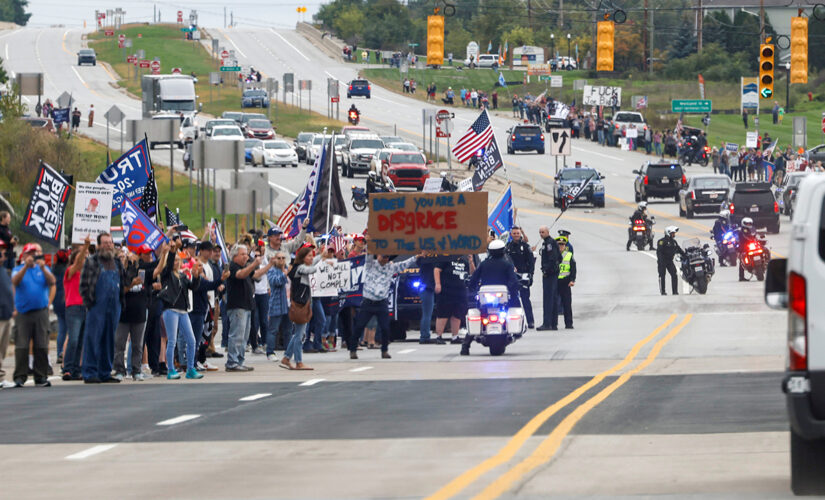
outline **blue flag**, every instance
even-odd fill
[[[498,82],[501,87],[507,87],[507,85],[503,75],[500,71],[499,73]]]
[[[126,238],[126,244],[130,249],[135,250],[143,246],[156,250],[163,242],[167,241],[166,237],[163,233],[141,209],[131,200],[127,197],[122,197],[122,205],[121,209],[122,221]]]
[[[115,186],[112,210],[112,216],[120,215],[124,197],[127,197],[136,204],[139,204],[152,171],[146,138],[138,143],[107,167],[95,181],[104,184],[111,184]]]
[[[296,237],[300,232],[304,219],[309,218],[310,224],[307,229],[307,232],[312,232],[316,230],[312,224],[312,220],[317,199],[318,190],[321,178],[324,174],[325,166],[328,154],[335,154],[330,152],[332,139],[330,139],[323,147],[320,155],[316,158],[314,167],[310,174],[306,187],[297,200],[297,206],[295,215],[290,227],[284,229],[290,238]]]
[[[70,112],[70,108],[57,108],[52,110],[52,117],[55,124],[65,123],[69,123]]]
[[[496,233],[500,237],[504,232],[509,232],[514,223],[514,211],[511,187],[508,185],[502,196],[492,210],[488,217],[488,224]]]

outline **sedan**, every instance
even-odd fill
[[[211,135],[209,137],[210,140],[220,140],[224,141],[243,140],[244,137],[239,127],[235,126],[217,126],[213,127]]]
[[[212,134],[212,129],[217,126],[235,126],[239,125],[232,119],[214,119],[206,122],[203,129],[204,134],[209,138]]]
[[[246,133],[247,137],[261,139],[263,140],[275,138],[275,131],[269,120],[261,119],[254,119],[247,122]]]
[[[250,89],[243,92],[241,100],[241,108],[256,107],[269,108],[269,98],[266,91],[261,89]]]
[[[398,136],[380,136],[380,138],[384,143],[386,147],[390,147],[391,144],[399,143],[403,143],[407,141]]]
[[[429,175],[428,163],[423,154],[419,152],[413,153],[400,151],[390,154],[388,159],[385,161],[388,167],[388,176],[396,187],[413,187],[420,191],[424,186]]]
[[[297,136],[295,142],[294,140],[294,145],[299,158],[299,160],[306,161],[307,157],[307,151],[312,145],[313,140],[316,134],[311,132],[300,132]]]
[[[252,164],[252,149],[262,144],[263,141],[256,139],[244,139],[245,157],[245,164]]]
[[[264,141],[252,148],[252,163],[253,167],[259,165],[266,167],[273,166],[283,166],[292,165],[292,167],[298,167],[298,158],[297,154],[292,146],[283,140],[269,140]]]
[[[416,146],[412,144],[408,143],[393,143],[392,146],[393,149],[401,151],[414,152],[421,152],[421,150]]]

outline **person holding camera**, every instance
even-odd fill
[[[29,344],[33,341],[34,371],[35,385],[39,387],[48,387],[52,385],[48,380],[49,307],[50,301],[53,296],[56,280],[50,269],[46,266],[42,248],[36,242],[24,245],[21,255],[21,263],[13,269],[11,279],[15,292],[14,296],[17,313],[16,320],[17,329],[15,339],[15,368],[13,376],[15,387],[22,387],[27,380],[29,363],[28,362]]]

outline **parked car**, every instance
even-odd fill
[[[241,125],[241,120],[244,113],[240,112],[232,111],[224,111],[221,115],[221,119],[230,119],[235,121],[237,125]]]
[[[422,190],[430,173],[427,160],[422,153],[403,152],[395,151],[390,154],[386,160],[388,167],[388,176],[396,187],[412,187],[418,190]]]
[[[373,134],[353,134],[348,136],[348,140],[343,148],[343,159],[342,172],[345,177],[353,177],[354,173],[359,172],[367,173],[370,169],[370,164],[374,155],[383,148],[384,144],[378,136]]]
[[[297,154],[291,145],[285,141],[281,140],[266,140],[252,148],[252,163],[253,167],[259,165],[266,167],[275,166],[285,166],[290,165],[293,167],[298,167],[298,158]]]
[[[687,180],[681,165],[677,163],[653,163],[647,162],[638,170],[632,170],[637,176],[634,181],[634,193],[636,202],[642,201],[646,201],[650,198],[672,198],[679,203],[679,192],[683,186],[687,185]]]
[[[545,139],[543,131],[539,125],[518,125],[508,130],[507,147],[508,154],[513,154],[517,151],[534,151],[540,154],[545,154]]]
[[[40,117],[21,117],[21,121],[22,120],[30,124],[33,128],[38,129],[42,129],[49,132],[54,133],[56,129],[55,128],[52,118]]]
[[[266,90],[260,89],[249,89],[243,91],[241,99],[241,108],[255,107],[268,108],[270,103],[269,97]]]
[[[790,216],[791,214],[791,200],[800,183],[809,173],[807,170],[802,172],[791,172],[786,174],[783,178],[781,183],[774,192],[775,198],[779,206],[780,212]]]
[[[721,209],[727,197],[731,187],[731,180],[727,175],[721,174],[692,175],[687,185],[679,192],[679,214],[688,218],[693,218],[696,213],[709,213],[717,215]]]
[[[817,161],[822,161],[825,165],[825,144],[821,144],[807,150],[804,155],[809,163],[814,163]]]
[[[584,191],[574,203],[588,203],[601,208],[605,207],[605,189],[603,181],[604,177],[595,168],[577,166],[562,169],[555,178],[553,195],[554,207],[561,207],[561,199],[571,194],[571,191],[579,188],[584,180],[591,179]]]
[[[771,184],[763,182],[741,182],[735,184],[733,189],[729,195],[726,206],[730,214],[730,222],[738,226],[744,217],[750,217],[754,222],[755,228],[766,228],[769,233],[780,233],[779,207],[771,190]]]
[[[499,65],[499,58],[498,54],[479,54],[475,65],[479,68],[488,68],[497,69]]]
[[[236,140],[244,140],[245,138],[239,127],[234,125],[229,126],[225,125],[213,127],[212,132],[208,139],[213,140],[229,141]]]
[[[625,127],[627,130],[634,126],[637,131],[637,141],[643,141],[645,132],[647,128],[647,124],[643,115],[638,112],[619,111],[613,116],[612,120],[618,128]]]
[[[264,140],[269,139],[275,139],[275,131],[270,121],[265,119],[252,119],[247,122],[245,132],[246,130],[246,136],[250,138],[256,138]]]
[[[90,64],[96,67],[96,53],[94,49],[90,49],[80,49],[77,54],[77,65],[80,66],[84,64]]]
[[[577,69],[577,62],[575,58],[563,56],[554,59],[550,59],[549,63],[552,71],[561,70],[572,70]]]
[[[825,298],[825,249],[823,249],[821,233],[825,225],[825,214],[822,209],[825,198],[825,176],[810,175],[800,183],[793,223],[793,237],[789,238],[788,259],[773,259],[769,262],[765,286],[765,301],[771,308],[787,310],[786,339],[782,344],[785,355],[785,372],[781,383],[790,430],[790,484],[792,492],[797,495],[825,496],[825,477],[822,473],[822,465],[825,461],[825,310],[818,307]]]
[[[264,142],[259,139],[250,139],[248,138],[244,140],[245,156],[245,164],[252,164],[252,149]]]
[[[300,161],[306,161],[307,157],[307,151],[311,146],[314,138],[316,134],[311,132],[300,132],[293,143],[293,145]]]
[[[401,151],[417,152],[421,152],[420,148],[413,144],[404,142],[405,143],[396,143],[392,144],[392,148]]]
[[[368,80],[362,79],[355,79],[350,82],[347,88],[347,98],[350,98],[354,96],[366,97],[367,99],[371,99],[371,86]]]

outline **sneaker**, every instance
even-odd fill
[[[243,365],[239,365],[240,371],[249,372],[254,371],[254,367]]]
[[[211,352],[210,357],[215,358],[222,358],[225,356],[221,353],[216,351],[212,353]]]
[[[440,336],[435,339],[435,343],[439,345],[445,345],[446,343],[442,337]]]
[[[462,340],[457,336],[455,336],[451,338],[450,344],[461,344],[462,342]]]
[[[205,376],[197,371],[198,370],[192,369],[188,369],[185,377],[188,379],[201,379]]]
[[[180,373],[173,369],[168,371],[167,376],[167,380],[176,380],[181,378],[181,377]]]
[[[276,354],[272,353],[267,355],[267,360],[273,362],[279,362],[280,360],[280,359]]]
[[[208,362],[207,362],[203,364],[203,365],[206,371],[217,371],[218,369],[219,368],[215,365],[213,365]]]
[[[206,371],[206,369],[205,365],[199,362],[197,362],[195,366],[195,370],[200,372],[205,371]]]
[[[124,374],[117,373],[111,377],[118,380],[118,382],[122,382],[124,379]]]
[[[247,344],[245,348],[245,352],[249,353],[250,352],[252,351],[251,345]]]
[[[469,353],[469,348],[463,346],[460,352],[460,355],[463,356],[469,356],[470,352]]]
[[[391,359],[391,355],[387,352],[386,351],[382,352],[382,359]]]
[[[255,354],[260,355],[265,354],[265,352],[263,348],[259,346],[252,351],[254,355]]]
[[[3,380],[4,381],[0,381],[0,387],[8,389],[9,388],[13,388],[22,387],[22,385],[17,385],[16,383]]]
[[[40,387],[51,387],[52,383],[48,380],[40,380],[42,381],[37,381],[35,382],[35,386]]]
[[[245,371],[240,365],[237,365],[233,366],[227,366],[225,367],[225,371],[230,372],[240,372]]]
[[[133,381],[139,382],[148,380],[154,377],[143,373],[140,373],[132,375]]]

